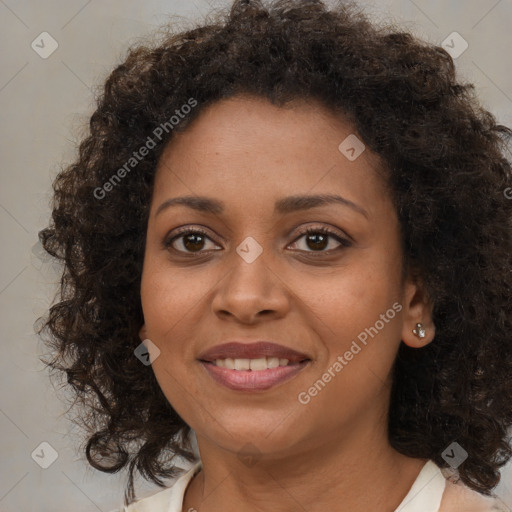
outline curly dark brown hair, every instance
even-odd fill
[[[266,6],[257,0],[238,0],[205,21],[150,44],[137,44],[108,77],[90,121],[90,133],[80,144],[78,159],[55,178],[52,222],[39,235],[45,250],[64,263],[60,292],[38,332],[49,332],[46,342],[54,351],[46,364],[68,378],[79,417],[89,431],[85,451],[89,463],[98,470],[112,473],[129,468],[125,505],[135,500],[134,471],[163,487],[162,478],[176,476],[175,456],[195,460],[189,438],[190,428],[169,405],[151,369],[134,356],[143,322],[140,293],[143,255],[153,180],[159,157],[175,130],[183,130],[207,105],[239,93],[254,94],[280,106],[294,99],[314,99],[353,123],[365,144],[381,157],[387,168],[387,182],[400,220],[406,269],[421,279],[432,302],[436,335],[433,342],[418,350],[401,343],[394,368],[389,419],[389,441],[396,450],[410,457],[433,459],[440,467],[448,467],[441,452],[455,440],[470,454],[458,470],[462,483],[487,496],[500,480],[499,468],[512,456],[507,430],[512,424],[512,202],[505,192],[512,186],[511,167],[505,156],[512,130],[497,123],[495,117],[478,104],[473,85],[457,81],[453,60],[443,48],[421,41],[391,25],[373,24],[355,4],[345,2],[329,7],[319,0],[280,0]],[[160,141],[116,183],[111,178],[165,122],[193,97],[198,103],[173,130],[167,129]]]

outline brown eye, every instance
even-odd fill
[[[306,235],[306,244],[311,248],[317,250],[321,250],[327,247],[330,236],[322,233],[312,233]]]
[[[343,238],[336,233],[326,228],[322,227],[323,228],[309,228],[303,231],[301,235],[293,244],[297,244],[300,239],[304,237],[306,249],[298,249],[308,252],[329,252],[338,248],[341,246],[347,247],[351,245],[349,241]],[[334,239],[339,245],[325,250],[329,245],[330,239]],[[310,251],[306,250],[310,248]]]
[[[186,229],[175,235],[170,239],[165,241],[164,244],[167,249],[170,248],[178,252],[187,253],[197,253],[202,252],[205,247],[206,241],[209,240],[215,246],[211,240],[204,231],[197,229]]]

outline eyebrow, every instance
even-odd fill
[[[362,207],[347,199],[335,194],[322,194],[318,195],[299,195],[282,198],[275,202],[274,213],[286,214],[298,211],[306,210],[331,204],[340,204],[350,208],[368,218],[368,213]],[[182,196],[169,199],[163,202],[156,211],[155,216],[159,215],[162,211],[170,207],[175,206],[182,205],[198,211],[217,215],[223,213],[225,209],[223,202],[215,199],[203,196]]]

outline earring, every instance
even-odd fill
[[[417,323],[415,328],[412,331],[416,336],[420,338],[424,338],[426,334],[426,331],[422,323]]]

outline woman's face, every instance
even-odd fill
[[[353,136],[354,129],[316,103],[295,103],[294,108],[279,108],[260,98],[240,96],[221,101],[205,109],[186,131],[176,134],[158,164],[149,219],[141,291],[145,322],[140,334],[158,347],[160,353],[153,363],[153,371],[170,404],[201,439],[235,454],[248,443],[263,454],[284,455],[363,432],[375,432],[375,424],[385,428],[391,369],[401,339],[413,345],[415,338],[411,331],[419,320],[429,325],[415,284],[401,281],[402,259],[397,214],[380,176],[374,171],[378,159],[360,144]],[[336,195],[344,199],[324,202],[307,197]],[[185,197],[201,197],[188,204],[166,201]],[[243,345],[220,348],[211,353],[213,348],[233,341]],[[246,346],[263,340],[282,346],[262,345]],[[286,350],[296,350],[286,366]],[[183,227],[196,233],[182,234]]]

